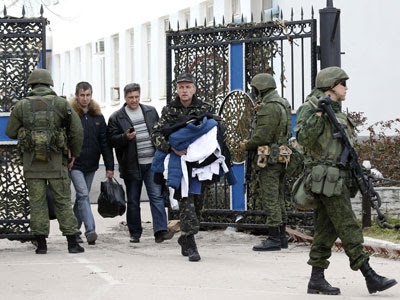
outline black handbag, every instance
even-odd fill
[[[125,197],[125,193],[122,185],[118,183],[114,176],[111,180],[109,177],[106,181],[101,182],[101,191],[98,200],[98,211],[101,216],[105,218],[112,218],[118,216],[122,216],[126,209]]]

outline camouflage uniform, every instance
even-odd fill
[[[51,190],[54,194],[56,215],[59,222],[60,230],[66,235],[74,235],[77,231],[77,221],[73,213],[71,204],[70,183],[70,179],[68,175],[67,164],[66,149],[64,148],[52,153],[52,157],[60,156],[60,166],[58,170],[54,170],[46,171],[46,166],[50,166],[51,162],[43,162],[36,164],[31,164],[24,158],[33,156],[26,148],[23,153],[24,161],[24,172],[29,193],[31,212],[31,219],[30,223],[32,235],[49,235],[49,219],[48,208],[46,198],[46,186],[48,181]],[[55,110],[67,117],[67,110],[70,106],[66,100],[58,96],[47,86],[41,85],[37,85],[27,96],[28,97],[18,101],[11,113],[6,129],[6,134],[13,139],[21,138],[22,127],[25,130],[32,129],[23,127],[28,123],[26,112],[27,105],[41,105],[46,107],[45,102],[55,101],[53,103]],[[83,138],[83,133],[81,123],[79,118],[75,112],[71,109],[70,140],[70,149],[72,157],[78,157],[81,149]],[[64,133],[63,123],[64,123],[63,117],[54,112],[54,117],[50,121],[53,127]],[[38,169],[45,171],[37,172]]]
[[[194,95],[191,103],[188,107],[184,107],[178,97],[173,101],[163,108],[159,121],[154,125],[151,137],[156,149],[161,150],[167,153],[171,151],[171,147],[166,136],[162,133],[162,129],[168,124],[170,125],[175,123],[180,116],[195,115],[199,115],[206,112],[213,112],[213,107],[209,104],[201,101]],[[181,229],[182,235],[187,235],[196,234],[199,229],[199,224],[200,212],[202,208],[202,200],[201,202],[202,195],[197,195],[189,194],[189,196],[182,199],[179,206],[180,213]]]
[[[340,170],[340,175],[343,185],[340,195],[334,195],[330,197],[320,194],[317,197],[317,217],[313,242],[308,263],[313,266],[325,269],[330,265],[328,260],[331,255],[331,248],[338,237],[341,239],[344,249],[350,260],[350,265],[353,270],[358,270],[364,262],[368,260],[368,254],[362,249],[363,237],[361,229],[357,222],[351,206],[350,197],[354,197],[357,190],[357,185],[353,180],[349,166]],[[306,174],[311,173],[313,167],[321,165],[334,167],[338,165],[338,160],[342,151],[342,146],[339,140],[332,137],[333,128],[327,116],[323,115],[319,117],[316,113],[319,98],[325,94],[321,91],[316,89],[307,97],[306,101],[299,109],[297,113],[297,124],[295,130],[298,143],[305,148],[305,158]],[[346,133],[352,143],[355,136],[354,124],[353,121],[341,112],[341,108],[338,102],[332,101],[332,107],[339,122],[346,125]]]
[[[246,142],[246,150],[256,151],[258,146],[277,144],[278,146],[287,144],[288,134],[291,127],[290,106],[286,99],[280,97],[275,89],[267,92],[264,96],[257,112],[257,120],[254,133],[250,140]],[[283,193],[285,169],[285,165],[281,163],[271,164],[269,162],[265,168],[257,169],[259,176],[259,198],[262,209],[266,211],[267,217],[266,225],[269,227],[277,227],[287,222],[287,217]]]

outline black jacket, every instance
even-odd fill
[[[133,179],[142,180],[139,164],[137,152],[136,137],[129,141],[126,136],[126,130],[134,126],[125,110],[126,104],[124,104],[123,107],[116,111],[110,116],[107,129],[108,138],[111,146],[115,148],[117,158],[119,165],[120,178],[131,180]],[[159,118],[158,114],[155,108],[151,106],[140,104],[144,117],[146,125],[150,135],[152,132],[152,128]]]
[[[73,108],[80,118],[84,133],[84,137],[80,155],[74,162],[72,169],[79,170],[83,172],[92,172],[97,170],[99,166],[100,155],[102,154],[106,170],[114,171],[114,160],[111,146],[108,143],[106,133],[106,129],[107,129],[104,117],[101,113],[100,107],[93,99],[89,104],[87,114],[82,110],[77,101],[76,97],[73,97],[70,101],[71,107]]]

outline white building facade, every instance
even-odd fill
[[[80,81],[89,81],[93,86],[94,98],[101,103],[106,117],[124,103],[123,88],[127,83],[136,82],[142,86],[141,98],[143,102],[155,106],[159,112],[166,103],[166,45],[165,32],[169,26],[176,31],[179,22],[180,29],[197,25],[202,26],[205,20],[207,26],[213,26],[213,21],[218,24],[231,22],[233,16],[234,20],[249,22],[253,13],[253,22],[259,22],[263,10],[283,11],[283,19],[290,19],[292,7],[294,12],[294,20],[300,19],[301,7],[304,12],[304,19],[311,19],[311,6],[314,10],[314,17],[318,20],[319,10],[326,6],[326,0],[185,0],[165,0],[131,1],[118,0],[108,1],[47,0],[37,2],[46,4],[44,15],[50,20],[48,46],[53,52],[48,66],[54,78],[56,93],[73,96],[75,85]],[[352,0],[333,0],[333,5],[341,10],[341,36],[342,66],[350,76],[348,96],[344,106],[350,111],[363,112],[370,122],[399,118],[400,102],[396,99],[396,87],[399,81],[400,60],[398,55],[400,48],[400,35],[394,34],[400,26],[400,20],[397,16],[400,6],[400,2],[396,0]]]

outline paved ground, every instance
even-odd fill
[[[93,205],[99,239],[95,246],[89,246],[85,243],[85,254],[68,254],[65,238],[59,233],[57,221],[51,221],[51,232],[48,242],[48,255],[35,255],[33,244],[4,240],[0,240],[0,299],[9,300],[27,299],[32,300],[62,300],[161,299],[282,299],[286,300],[319,299],[400,299],[400,284],[381,294],[369,295],[363,278],[360,272],[351,271],[348,265],[348,260],[344,253],[334,253],[331,266],[325,274],[332,284],[340,287],[343,293],[339,296],[318,296],[305,294],[311,268],[306,263],[308,257],[309,245],[290,244],[288,250],[270,253],[259,253],[251,251],[251,247],[262,237],[227,230],[199,232],[197,240],[202,259],[198,263],[189,262],[180,253],[177,242],[177,236],[161,244],[156,244],[152,235],[152,226],[148,203],[142,203],[144,233],[139,244],[129,243],[126,227],[119,224],[125,218],[103,219],[97,213],[97,206]],[[400,278],[400,261],[391,260],[375,257],[370,262],[379,274]]]

